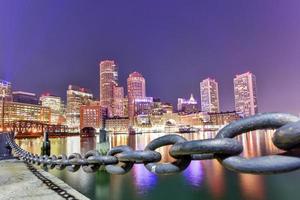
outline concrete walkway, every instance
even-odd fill
[[[32,199],[41,200],[39,199],[47,200],[66,199],[51,189],[31,172],[25,164],[21,161],[13,159],[14,160],[4,160],[0,161],[0,199],[3,200],[19,199],[21,200]],[[35,167],[41,174],[53,183],[58,186],[69,194],[73,196],[77,199],[81,199],[84,200],[88,198],[83,195],[75,190],[65,183],[56,177],[42,170],[37,167]]]

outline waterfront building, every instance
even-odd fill
[[[151,120],[151,116],[147,114],[139,114],[141,115],[136,115],[135,118],[134,127],[139,128],[150,128],[152,127]]]
[[[214,79],[208,78],[200,82],[200,87],[201,105],[201,111],[204,112],[208,112],[212,113],[213,112],[217,113],[220,112],[219,99],[219,95],[218,84]]]
[[[241,117],[238,113],[234,111],[230,111],[230,112],[211,113],[207,113],[209,117],[209,123],[213,125],[225,125],[237,120],[241,119]]]
[[[113,116],[120,117],[125,117],[124,108],[124,88],[119,86],[114,86],[113,89]]]
[[[1,102],[3,97],[4,97],[6,101],[11,101],[12,99],[12,84],[10,82],[3,80],[0,79],[0,92]]]
[[[79,132],[80,124],[80,107],[84,105],[88,105],[93,98],[93,95],[90,90],[76,86],[73,85],[69,85],[67,92],[67,104],[66,115],[67,125],[71,131],[75,132]]]
[[[161,108],[163,113],[173,113],[173,105],[170,103],[162,103]]]
[[[48,124],[50,124],[51,120],[51,112],[50,108],[39,105],[32,104],[28,104],[16,102],[6,101],[4,107],[4,123],[7,127],[10,122],[23,121],[31,121],[43,123]],[[1,116],[1,120],[2,122],[2,118]]]
[[[111,118],[113,115],[113,103],[114,91],[114,87],[117,86],[118,76],[117,66],[113,60],[105,60],[100,62],[100,100],[101,106],[106,107],[108,111],[108,114]]]
[[[80,107],[80,130],[82,130],[84,128],[90,127],[94,128],[98,133],[100,129],[104,127],[104,121],[106,117],[106,108],[102,108],[99,104],[92,104],[90,105],[84,105]]]
[[[44,93],[46,94],[42,94],[40,98],[40,102],[43,107],[49,107],[51,111],[51,124],[57,125],[61,125],[62,123],[63,113],[63,109],[62,105],[63,105],[61,98],[62,97],[55,96],[48,93]]]
[[[185,114],[189,114],[198,112],[198,104],[196,100],[194,99],[193,94],[191,94],[190,99],[178,98],[178,104],[177,106],[178,112]]]
[[[154,129],[163,130],[164,130],[165,126],[175,126],[180,123],[180,115],[179,117],[178,113],[164,113],[161,115],[151,115],[150,118],[151,123]]]
[[[135,98],[134,101],[134,110],[135,116],[142,115],[150,115],[152,111],[153,105],[153,98],[151,97],[145,97],[143,98]]]
[[[237,75],[234,79],[234,86],[235,106],[235,110],[239,113],[246,117],[249,116],[256,114],[258,111],[257,100],[257,96],[256,79],[255,75],[250,72],[248,72],[243,74]]]
[[[13,101],[15,102],[28,104],[32,104],[37,105],[39,104],[39,100],[36,94],[34,93],[27,92],[21,91],[14,91],[13,93],[12,91]]]
[[[180,124],[182,125],[195,126],[203,126],[205,121],[205,114],[200,112],[196,113],[193,113],[182,115],[179,116],[180,120]]]
[[[156,98],[152,100],[154,101],[153,102],[152,115],[162,115],[164,113],[173,113],[173,108],[172,104],[168,103],[161,102],[161,100],[157,98]]]
[[[134,105],[135,99],[140,98],[145,98],[146,96],[146,89],[145,80],[143,76],[139,73],[138,72],[134,72],[130,74],[127,80],[128,99],[128,114],[131,121],[133,120],[135,112],[135,108]]]
[[[127,96],[123,98],[123,105],[124,117],[128,117],[128,97]]]
[[[127,117],[115,117],[111,118],[107,118],[105,121],[106,130],[110,132],[117,133],[128,133],[129,123],[129,118]]]

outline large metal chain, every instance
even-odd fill
[[[263,113],[243,119],[231,123],[220,130],[214,139],[209,139],[188,141],[182,136],[173,134],[162,136],[150,142],[143,151],[134,151],[130,146],[119,146],[112,148],[104,157],[96,150],[89,151],[83,156],[77,153],[74,153],[68,156],[64,154],[57,156],[43,156],[31,153],[22,149],[16,144],[12,135],[7,134],[7,143],[14,151],[17,156],[27,162],[34,164],[40,165],[45,168],[64,170],[66,167],[69,172],[75,172],[81,168],[88,173],[96,172],[101,166],[105,166],[107,172],[113,174],[124,174],[130,171],[134,164],[144,164],[149,171],[156,174],[170,174],[180,172],[186,169],[192,160],[196,160],[217,159],[225,168],[239,172],[257,174],[268,174],[288,172],[300,169],[300,161],[299,154],[295,150],[300,147],[300,118],[291,114],[281,113]],[[243,146],[234,137],[247,132],[262,129],[276,129],[272,139],[274,145],[285,152],[284,154],[263,156],[247,159],[240,156],[243,150]],[[160,163],[162,157],[160,153],[154,150],[167,145],[172,145],[169,152],[170,156],[174,158],[175,162],[165,163]]]

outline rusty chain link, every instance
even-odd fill
[[[149,171],[156,174],[170,174],[180,172],[186,169],[192,160],[198,160],[217,159],[225,168],[235,171],[244,173],[261,174],[268,174],[288,172],[300,169],[300,161],[299,154],[295,153],[295,149],[300,148],[300,118],[291,114],[281,113],[262,113],[230,123],[219,131],[214,139],[210,139],[187,141],[183,136],[172,134],[163,136],[155,139],[148,144],[143,151],[139,150],[135,152],[130,146],[120,146],[114,147],[105,155],[101,155],[98,151],[94,150],[89,151],[83,156],[77,153],[74,153],[68,156],[64,154],[56,156],[44,156],[33,154],[22,149],[16,144],[11,134],[6,134],[7,142],[19,158],[29,163],[40,165],[45,168],[64,170],[66,167],[69,172],[75,172],[81,168],[88,173],[96,172],[101,166],[105,166],[107,172],[113,174],[124,174],[130,171],[134,164],[144,164]],[[283,154],[263,156],[247,159],[240,156],[243,151],[243,145],[233,137],[252,131],[262,129],[275,129],[272,140],[273,144],[278,148],[285,151]],[[175,162],[163,163],[160,162],[162,158],[161,154],[154,150],[167,145],[172,145],[169,151],[170,156],[174,158]]]

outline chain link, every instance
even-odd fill
[[[300,162],[299,153],[295,153],[295,149],[300,147],[300,118],[291,114],[281,113],[263,113],[230,123],[219,131],[214,139],[210,139],[189,141],[179,135],[172,134],[163,136],[153,140],[142,150],[134,151],[130,146],[118,146],[111,149],[106,155],[102,155],[96,150],[92,150],[83,155],[75,153],[68,156],[64,154],[60,155],[42,156],[28,152],[20,148],[15,142],[12,134],[6,134],[7,142],[7,146],[13,149],[16,155],[21,159],[29,163],[40,165],[45,168],[62,170],[66,168],[71,172],[75,172],[82,168],[85,172],[90,173],[98,171],[101,166],[105,166],[107,172],[113,174],[124,174],[130,171],[134,164],[144,164],[149,171],[156,174],[169,174],[181,172],[187,168],[192,160],[201,160],[216,159],[225,167],[230,170],[244,173],[261,174],[268,174],[288,172],[300,169]],[[233,138],[241,134],[260,129],[276,129],[272,139],[275,146],[285,151],[283,154],[262,156],[248,159],[239,156],[243,150],[242,144]],[[176,160],[173,162],[161,163],[162,157],[160,153],[155,150],[166,145],[172,145],[168,154]]]

